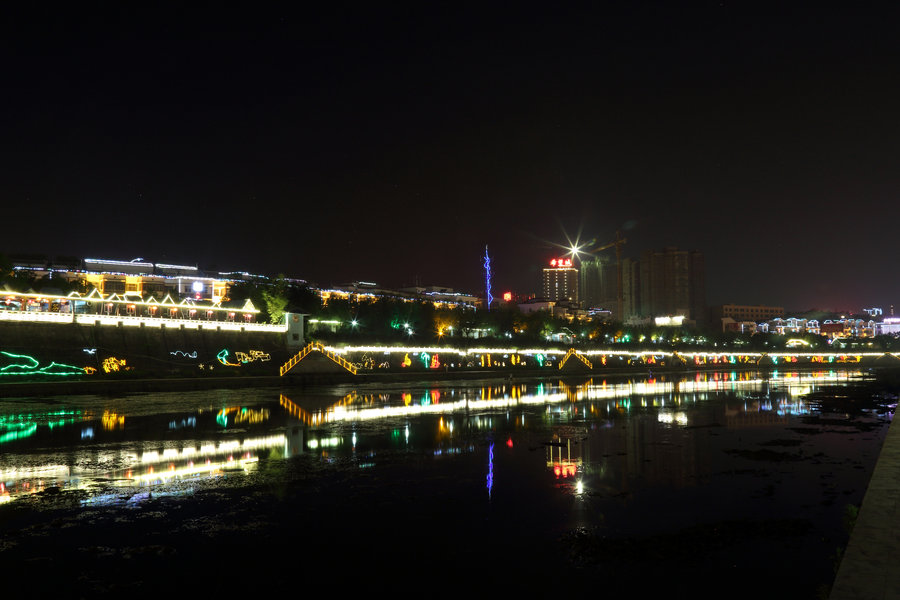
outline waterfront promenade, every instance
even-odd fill
[[[897,567],[896,557],[900,552],[900,427],[892,423],[883,445],[848,544],[839,568],[830,596],[830,600],[879,600],[900,599],[900,571]]]

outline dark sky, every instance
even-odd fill
[[[897,14],[845,3],[841,9],[805,4],[629,2],[560,8],[551,3],[330,5],[315,12],[248,5],[230,11],[214,4],[188,10],[148,7],[89,12],[51,8],[0,13],[0,199],[3,223],[0,253],[26,252],[198,264],[202,267],[288,274],[324,284],[363,279],[394,287],[412,283],[447,285],[472,293],[483,289],[481,256],[487,243],[493,256],[494,291],[538,292],[542,266],[568,237],[609,242],[620,228],[628,239],[625,256],[667,246],[700,250],[706,255],[708,302],[780,304],[794,310],[900,305],[900,279],[896,274],[896,198],[900,189],[900,41]]]

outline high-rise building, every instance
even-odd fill
[[[617,306],[617,274],[615,262],[605,257],[595,257],[588,259],[582,260],[579,267],[580,274],[579,283],[579,294],[583,308],[603,308],[611,311],[615,319]]]
[[[578,268],[574,266],[571,258],[555,258],[550,261],[550,266],[543,269],[543,289],[544,297],[554,302],[567,301],[576,303],[580,301],[578,284],[579,274]]]
[[[633,316],[638,316],[641,314],[640,305],[640,262],[629,258],[622,259],[623,307],[623,315],[616,317],[620,320]]]
[[[703,321],[707,320],[707,313],[705,295],[705,262],[701,252],[681,250],[673,247],[668,247],[660,251],[650,250],[643,252],[639,261],[626,261],[623,265],[623,295],[625,299],[625,317],[634,316],[647,317],[683,315],[690,319]]]

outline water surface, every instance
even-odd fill
[[[425,584],[443,591],[610,592],[756,596],[763,593],[816,598],[830,585],[854,507],[860,505],[897,398],[856,372],[825,371],[816,373],[721,373],[657,378],[489,381],[141,394],[124,397],[9,398],[0,403],[1,561],[24,581],[63,582],[81,594],[99,595],[146,592],[178,581],[199,591],[250,592],[322,579],[339,590],[369,591]]]

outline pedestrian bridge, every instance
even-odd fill
[[[900,367],[900,353],[847,351],[837,352],[809,352],[787,351],[757,352],[745,350],[701,350],[582,348],[521,348],[426,346],[326,346],[315,342],[306,346],[281,367],[281,376],[294,369],[306,372],[346,371],[354,374],[384,371],[442,371],[451,373],[466,369],[514,371],[518,370],[599,373],[621,369],[651,369],[684,368],[701,370],[731,368],[794,369],[798,368],[815,369],[879,367]]]
[[[304,359],[313,355],[317,355],[317,357],[323,357],[332,363],[354,375],[357,375],[357,367],[342,357],[330,350],[325,348],[320,342],[311,342],[287,361],[280,368],[280,376],[284,376],[301,363]]]

